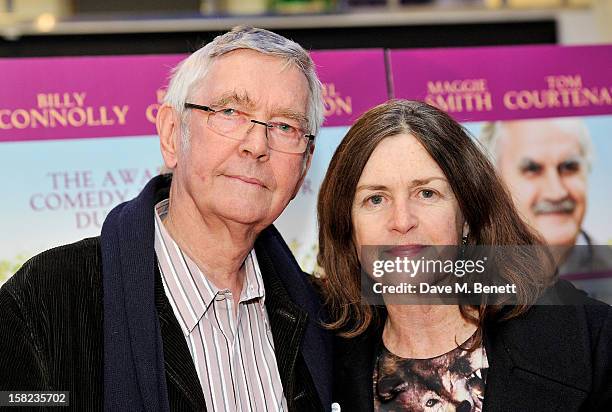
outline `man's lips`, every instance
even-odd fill
[[[570,215],[574,213],[574,211],[568,211],[558,210],[554,212],[538,212],[534,214],[537,216],[557,216],[561,215],[565,216]]]
[[[236,179],[248,184],[250,184],[260,186],[265,188],[266,186],[263,182],[256,178],[239,175],[227,175],[227,174],[223,176],[225,176],[232,179]]]
[[[532,210],[535,215],[568,215],[573,214],[577,206],[577,202],[571,199],[566,199],[561,201],[555,201],[555,202],[543,200],[537,203],[532,206]]]
[[[558,210],[556,211],[544,211],[534,212],[535,216],[571,216],[574,212],[574,210],[569,211],[567,210]]]

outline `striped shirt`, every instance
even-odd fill
[[[287,406],[275,356],[273,339],[265,306],[265,290],[255,251],[251,250],[245,261],[246,275],[237,310],[234,310],[235,301],[229,289],[219,289],[208,279],[193,261],[177,245],[166,230],[162,222],[168,211],[169,203],[167,199],[155,205],[155,248],[165,292],[185,336],[205,398],[208,411],[287,411]]]

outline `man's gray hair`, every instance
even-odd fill
[[[548,122],[552,123],[563,130],[574,134],[578,136],[581,153],[587,167],[586,171],[590,171],[594,160],[594,149],[589,131],[582,119],[574,117],[565,117],[559,118],[544,119]],[[497,166],[500,157],[499,148],[499,141],[505,134],[503,129],[506,122],[499,121],[493,122],[486,122],[483,126],[479,135],[478,139],[490,161]],[[531,120],[518,120],[516,121],[526,122]]]
[[[307,111],[308,133],[316,135],[323,122],[324,116],[324,109],[322,95],[322,85],[316,73],[314,63],[308,53],[299,44],[280,35],[264,29],[249,27],[239,26],[226,33],[217,37],[182,61],[172,72],[168,89],[163,102],[172,106],[180,116],[184,125],[188,121],[188,111],[184,107],[184,103],[191,99],[197,90],[198,83],[205,77],[214,59],[232,51],[240,49],[246,49],[285,59],[288,65],[292,65],[298,68],[305,76],[308,82],[309,96]],[[182,139],[184,148],[188,147],[189,141],[189,135],[188,128],[183,127]]]

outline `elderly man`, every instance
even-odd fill
[[[77,410],[152,410],[265,411],[330,409],[330,360],[328,334],[318,326],[321,312],[315,292],[272,223],[297,193],[310,164],[316,134],[322,122],[321,86],[309,56],[298,44],[266,30],[236,27],[191,55],[176,68],[156,121],[164,163],[174,173],[152,179],[138,197],[113,209],[103,225],[101,236],[47,251],[31,259],[2,289],[0,295],[0,390],[70,390],[70,405]]]
[[[581,226],[586,210],[587,173],[590,167],[592,147],[588,131],[581,120],[573,118],[559,118],[557,119],[541,119],[498,122],[485,125],[481,138],[487,147],[501,176],[508,186],[518,209],[526,221],[541,233],[549,245],[574,245],[581,234]]]
[[[548,244],[558,246],[555,250],[562,256],[562,263],[559,269],[560,274],[595,272],[612,272],[612,253],[607,246],[593,246],[593,239],[581,228],[587,206],[587,175],[591,167],[593,152],[590,135],[583,121],[577,118],[554,118],[485,123],[479,138],[486,148],[500,175],[509,188],[517,208],[527,222],[540,233]],[[599,299],[612,303],[612,282],[607,281],[603,283],[575,282]]]

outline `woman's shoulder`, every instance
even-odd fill
[[[612,373],[612,311],[609,305],[590,298],[584,293],[565,281],[559,281],[540,300],[521,315],[508,320],[488,323],[485,329],[487,356],[491,356],[492,365],[504,365],[521,371],[548,389],[560,384],[562,388],[573,388],[588,394],[591,405],[598,405],[602,402],[612,400],[612,391],[610,377]],[[600,410],[596,407],[588,410]]]
[[[603,328],[612,316],[612,307],[605,303],[592,298],[569,282],[565,280],[558,280],[553,286],[548,289],[536,303],[527,313],[527,319],[532,319],[537,320],[544,317],[552,327],[555,323],[561,323],[568,327],[572,325],[577,328],[585,325],[596,336],[602,326]]]
[[[522,314],[505,321],[487,323],[485,333],[494,352],[501,347],[516,361],[535,367],[541,366],[543,370],[558,370],[558,373],[571,375],[571,370],[575,369],[576,376],[584,375],[584,368],[595,369],[601,367],[612,367],[612,309],[609,305],[588,297],[585,292],[575,288],[571,283],[561,280],[551,287],[538,301]],[[573,359],[574,362],[568,363],[568,359]]]
[[[334,351],[338,357],[342,358],[347,357],[351,357],[353,351],[359,350],[363,351],[364,348],[370,348],[376,345],[381,338],[387,311],[384,311],[383,317],[380,316],[381,310],[373,306],[373,317],[369,320],[365,326],[365,330],[359,330],[357,326],[362,323],[354,320],[350,321],[337,329],[333,330]]]
[[[612,307],[604,303],[589,297],[584,291],[578,289],[569,282],[560,279],[542,295],[540,299],[521,315],[494,325],[489,324],[489,329],[497,330],[507,336],[511,334],[518,341],[530,341],[547,340],[552,344],[555,340],[561,345],[569,340],[571,336],[581,336],[581,342],[593,342],[598,340],[605,329],[612,329]]]
[[[537,303],[539,305],[566,305],[589,306],[599,306],[611,308],[608,304],[592,298],[588,296],[586,292],[577,288],[570,281],[559,279],[543,293]]]

